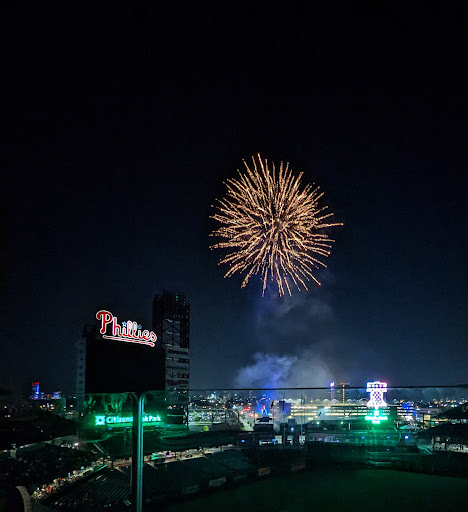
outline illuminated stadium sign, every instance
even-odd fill
[[[383,421],[387,420],[388,416],[381,413],[381,409],[387,407],[383,394],[387,392],[387,382],[373,381],[375,382],[367,382],[367,391],[370,395],[369,400],[367,403],[367,408],[375,408],[372,415],[369,414],[365,416],[365,420],[372,421],[373,424],[379,424]]]
[[[373,414],[371,415],[366,415],[365,418],[366,420],[370,421],[374,424],[380,424],[382,420],[383,421],[387,420],[389,416],[382,414],[380,409],[374,409]]]
[[[103,338],[111,340],[127,342],[128,343],[134,343],[146,345],[154,347],[157,337],[153,331],[143,330],[141,326],[135,322],[130,320],[122,322],[122,324],[118,323],[117,318],[113,314],[106,310],[101,310],[96,313],[96,318],[101,321],[101,327],[99,331]],[[109,327],[110,325],[112,334],[106,334],[108,325]]]
[[[388,392],[387,391],[387,382],[374,381],[376,382],[367,382],[367,391],[370,395],[370,398],[367,404],[367,407],[374,407],[375,409],[382,408],[386,407],[387,405],[384,398],[384,393]]]
[[[95,415],[94,418],[94,426],[107,426],[111,427],[126,426],[132,426],[133,422],[133,416],[117,416]],[[160,424],[162,421],[160,415],[154,416],[150,414],[145,414],[143,417],[143,423],[146,425],[153,425]]]

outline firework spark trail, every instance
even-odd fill
[[[323,229],[343,224],[326,222],[334,214],[327,211],[328,207],[318,205],[323,195],[319,188],[308,185],[301,187],[302,172],[295,177],[287,162],[285,167],[281,161],[278,173],[273,162],[270,169],[269,162],[258,155],[252,158],[253,164],[252,169],[244,160],[245,172],[238,171],[238,179],[230,179],[226,182],[227,190],[226,196],[217,202],[217,213],[211,217],[222,225],[210,234],[223,240],[215,244],[210,248],[234,249],[219,262],[230,266],[224,277],[229,277],[237,273],[245,275],[241,286],[245,287],[252,276],[259,274],[262,280],[264,293],[269,280],[276,281],[280,295],[284,295],[286,289],[291,296],[291,282],[299,289],[307,289],[306,282],[313,280],[320,285],[313,273],[313,269],[326,266],[318,257],[327,257],[330,253],[332,241]]]

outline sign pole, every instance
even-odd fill
[[[141,394],[132,393],[133,399],[133,417],[132,440],[132,454],[131,477],[131,499],[135,512],[142,512],[142,497],[143,475],[143,416],[145,393]]]

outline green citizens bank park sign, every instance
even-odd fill
[[[94,426],[107,426],[111,427],[128,426],[133,426],[133,416],[117,416],[95,415],[94,418]],[[143,421],[144,425],[158,425],[162,423],[161,417],[159,415],[155,416],[149,414],[143,415]]]

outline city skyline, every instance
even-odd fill
[[[380,379],[392,386],[467,383],[467,282],[466,142],[467,88],[466,34],[462,20],[467,8],[454,5],[441,12],[426,5],[422,24],[417,7],[407,7],[403,17],[397,7],[344,7],[338,12],[326,6],[303,6],[290,13],[277,6],[269,9],[219,6],[217,12],[206,6],[162,7],[126,15],[117,9],[100,17],[39,12],[20,14],[14,6],[5,15],[6,49],[2,107],[8,128],[2,142],[5,176],[2,206],[3,271],[0,385],[28,392],[34,379],[49,390],[73,391],[75,346],[85,326],[100,309],[150,326],[153,296],[166,289],[183,293],[190,304],[190,386],[196,389],[270,386],[312,387],[342,378],[353,383]],[[215,199],[223,196],[225,182],[257,152],[270,161],[284,161],[303,174],[303,182],[319,184],[336,219],[345,224],[333,232],[334,248],[319,276],[322,286],[280,298],[272,286],[262,295],[261,279],[252,279],[244,290],[240,276],[224,280],[218,252],[210,250]]]

